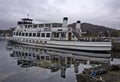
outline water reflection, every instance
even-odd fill
[[[92,53],[84,52],[74,51],[58,49],[51,48],[39,47],[33,46],[23,45],[12,43],[8,43],[7,48],[11,53],[10,56],[17,59],[17,65],[19,65],[21,67],[25,68],[33,66],[36,66],[41,68],[48,69],[52,72],[62,71],[61,72],[61,77],[64,78],[66,77],[66,69],[70,68],[72,66],[74,67],[74,71],[75,73],[79,73],[79,67],[80,63],[87,64],[91,64],[89,65],[96,64],[110,64],[110,56],[111,56],[110,54],[102,53],[103,54],[99,53]]]

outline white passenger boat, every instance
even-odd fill
[[[98,52],[107,52],[111,51],[111,46],[112,46],[110,41],[104,40],[100,41],[96,40],[93,41],[92,39],[87,40],[83,40],[82,35],[82,34],[86,32],[82,32],[81,27],[81,22],[79,21],[76,22],[76,27],[72,27],[68,26],[68,18],[66,17],[63,18],[63,23],[52,23],[36,24],[32,23],[33,20],[28,18],[24,18],[20,21],[17,22],[17,26],[15,30],[11,39],[10,40],[14,42],[30,45],[46,47],[53,48],[67,49],[83,51]]]

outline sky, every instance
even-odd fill
[[[60,23],[62,22],[63,17],[68,17],[69,24],[70,23],[72,23],[78,21],[76,20],[80,20],[82,22],[92,23],[92,24],[104,26],[117,29],[120,29],[120,0],[0,0],[0,29],[7,29],[11,27],[16,27],[16,23],[22,18],[27,17],[27,14],[29,14],[29,18],[35,19],[34,20],[34,22],[37,23],[57,22]]]

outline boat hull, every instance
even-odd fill
[[[111,45],[112,47],[111,42],[87,42],[73,41],[52,41],[38,42],[26,42],[20,41],[12,40],[10,41],[23,44],[37,46],[44,47],[55,48],[66,49],[77,50],[81,51],[94,52],[110,52],[111,50]]]

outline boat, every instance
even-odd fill
[[[71,50],[83,51],[94,52],[110,52],[111,50],[112,44],[111,46],[111,41],[110,41],[106,39],[102,40],[94,40],[91,38],[90,38],[86,40],[81,36],[87,32],[82,32],[81,27],[81,21],[77,21],[76,23],[76,27],[72,27],[68,25],[68,18],[66,17],[64,17],[62,23],[47,23],[37,24],[33,23],[33,19],[27,18],[22,18],[20,22],[19,20],[17,23],[17,26],[13,33],[13,35],[10,39],[10,41],[22,44],[37,46],[52,48],[66,49]]]

